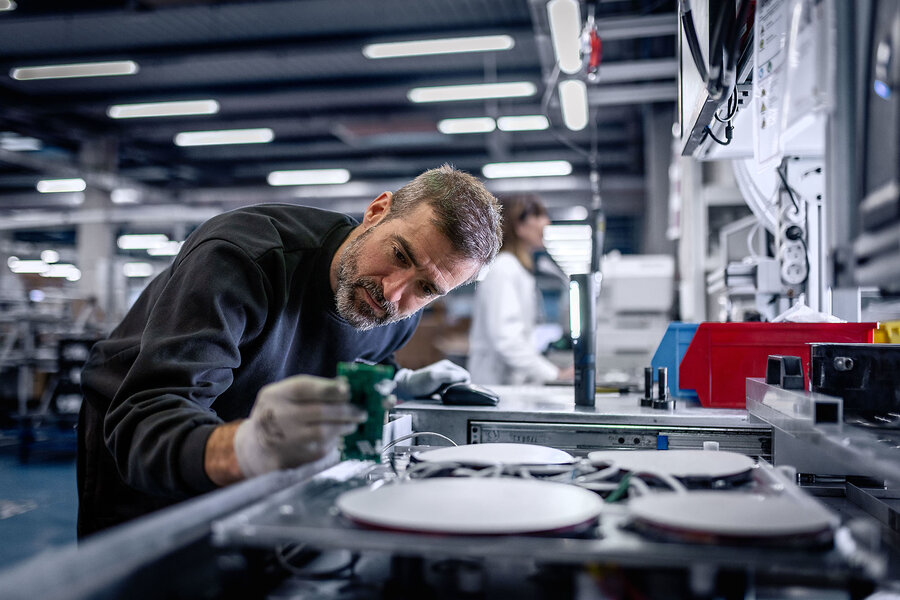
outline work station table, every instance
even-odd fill
[[[641,406],[639,394],[597,393],[594,407],[575,406],[574,389],[570,386],[490,386],[500,397],[497,406],[471,406],[445,405],[437,400],[419,400],[400,403],[391,411],[394,418],[409,417],[412,431],[440,433],[458,444],[500,442],[529,443],[559,448],[581,456],[598,449],[674,449],[703,448],[704,442],[716,442],[719,448],[769,459],[772,452],[771,426],[747,414],[746,410],[701,407],[696,401],[677,401],[673,410],[660,410]]]

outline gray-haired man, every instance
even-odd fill
[[[84,396],[79,429],[79,536],[83,536],[243,478],[312,461],[334,449],[340,436],[353,430],[364,416],[349,404],[346,386],[333,378],[338,361],[392,362],[392,354],[410,338],[418,322],[417,310],[467,281],[494,258],[500,245],[499,209],[496,201],[475,178],[446,166],[425,172],[395,193],[385,192],[369,204],[359,225],[344,215],[299,206],[267,205],[233,211],[211,219],[192,234],[171,266],[151,282],[110,338],[96,345],[82,375]],[[442,383],[467,379],[467,372],[444,361],[416,372],[402,369],[397,373],[398,393],[410,396],[431,393]]]

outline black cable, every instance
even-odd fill
[[[702,80],[707,83],[708,78],[708,74],[693,21],[691,10],[687,9],[681,16],[682,25],[694,64]]]
[[[730,6],[731,17],[734,11],[733,2],[729,1],[720,6],[709,40],[709,79],[706,86],[710,98],[714,100],[721,100],[723,95],[723,78],[724,74],[723,63],[724,44],[728,27],[734,21],[728,19]]]
[[[795,208],[796,213],[799,215],[801,209],[798,200],[796,199],[794,191],[788,183],[786,176],[782,170],[782,166],[776,167],[776,171],[780,178]]]
[[[738,105],[736,86],[729,98],[727,105],[727,116],[723,118],[718,116],[718,111],[714,112],[714,118],[721,123],[725,123],[731,121],[736,114]]]
[[[733,132],[733,128],[729,123],[725,128],[726,137],[726,141],[723,141],[716,137],[708,125],[704,127],[704,132],[716,142],[721,145],[726,146],[730,144],[732,139]]]
[[[725,48],[728,55],[727,69],[732,71],[735,67],[737,62],[738,47],[741,36],[741,26],[744,25],[748,16],[751,0],[742,0],[742,1],[735,20],[733,29],[730,33],[730,39],[725,39]]]
[[[794,237],[795,241],[799,241],[803,248],[804,259],[806,268],[806,275],[803,280],[800,284],[806,283],[809,278],[810,269],[809,254],[809,250],[806,241],[802,235],[802,229],[801,231],[801,235],[795,238]]]

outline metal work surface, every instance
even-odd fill
[[[62,548],[49,550],[0,573],[0,596],[5,600],[108,598],[191,597],[192,590],[198,585],[205,586],[203,597],[215,597],[215,588],[198,574],[199,563],[215,564],[212,551],[206,552],[203,542],[209,537],[210,520],[222,517],[307,479],[334,464],[337,456],[331,455],[297,469],[269,473],[168,508]],[[189,558],[179,565],[165,564],[174,556],[178,556],[185,548],[189,548]],[[148,572],[153,582],[152,588],[147,588]],[[155,576],[157,568],[166,575]]]
[[[900,430],[871,428],[851,424],[828,413],[842,414],[841,410],[827,410],[823,418],[821,407],[841,403],[841,399],[816,393],[783,389],[766,383],[760,379],[747,379],[748,410],[751,414],[774,427],[775,443],[775,464],[792,464],[802,473],[814,473],[832,475],[864,475],[896,484],[900,483]]]
[[[465,406],[445,406],[436,401],[414,401],[401,403],[392,411],[395,416],[410,415],[414,432],[430,431],[443,434],[460,443],[508,442],[541,444],[583,455],[593,450],[617,448],[647,449],[682,448],[702,448],[704,440],[718,442],[720,448],[755,456],[769,457],[771,453],[771,427],[752,417],[745,410],[705,408],[694,402],[678,402],[674,410],[659,410],[641,406],[638,394],[597,394],[595,407],[575,406],[573,387],[547,386],[491,386],[501,396],[497,407]]]
[[[430,560],[482,561],[486,564],[515,562],[580,568],[587,564],[612,565],[628,569],[646,569],[650,578],[656,569],[682,569],[702,578],[704,574],[714,579],[719,572],[748,573],[762,581],[770,574],[782,581],[815,579],[817,587],[844,587],[852,581],[876,579],[884,566],[882,561],[861,568],[836,544],[829,541],[792,549],[782,544],[777,547],[757,547],[732,543],[686,543],[656,541],[632,528],[627,502],[605,502],[598,522],[582,530],[560,536],[532,535],[429,535],[363,528],[343,517],[335,507],[336,499],[344,492],[366,486],[411,485],[401,466],[398,475],[386,466],[365,462],[345,462],[302,484],[291,487],[213,524],[213,542],[223,548],[261,548],[283,553],[287,548],[298,547],[328,551],[345,550],[362,554],[361,566],[369,556],[424,557]],[[740,490],[756,494],[770,495],[821,511],[820,505],[765,462],[752,468],[752,480]],[[835,540],[842,530],[838,516],[832,515]],[[741,493],[724,491],[707,494]],[[667,597],[682,597],[675,592]]]

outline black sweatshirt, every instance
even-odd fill
[[[393,362],[392,353],[409,341],[419,317],[364,332],[356,330],[338,315],[328,273],[335,252],[356,224],[349,216],[310,208],[286,205],[264,205],[225,213],[209,220],[191,235],[172,265],[150,283],[109,339],[95,344],[82,375],[83,403],[79,421],[79,537],[216,488],[203,468],[205,443],[213,429],[224,422],[247,417],[260,387],[298,373],[334,377],[338,361]]]

